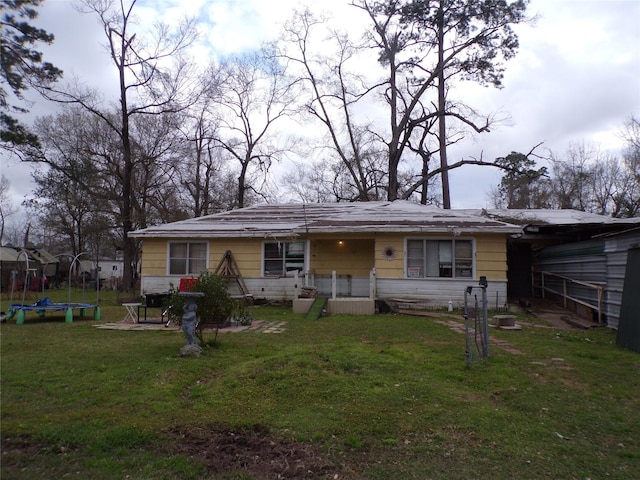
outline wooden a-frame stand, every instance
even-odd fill
[[[227,250],[218,265],[214,273],[227,280],[229,290],[234,297],[243,299],[247,304],[251,304],[253,300],[251,295],[240,273],[239,269],[231,251],[232,250]],[[237,287],[238,292],[236,293],[231,290],[231,285]]]

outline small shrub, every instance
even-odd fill
[[[205,346],[203,331],[210,328],[215,329],[217,335],[217,329],[225,324],[228,318],[242,311],[244,307],[232,297],[227,288],[227,283],[224,278],[211,272],[203,272],[198,278],[194,285],[192,291],[205,293],[204,297],[197,299],[198,308],[197,313],[198,321],[196,333],[201,346]],[[172,284],[170,288],[167,307],[172,320],[181,325],[185,298],[179,295],[179,289]]]

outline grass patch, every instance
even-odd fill
[[[225,334],[199,358],[178,358],[183,335],[166,331],[137,332],[94,329],[93,319],[64,324],[64,317],[28,315],[24,325],[6,324],[1,326],[2,396],[2,479],[67,478],[205,479],[319,478],[381,479],[386,478],[494,478],[636,478],[640,467],[640,355],[615,347],[615,334],[609,330],[565,331],[529,327],[520,332],[490,331],[493,337],[507,341],[522,354],[512,354],[492,344],[490,360],[465,368],[464,336],[428,318],[394,315],[363,317],[333,315],[312,323],[282,307],[255,307],[253,318],[287,322],[284,333],[270,335],[253,332]],[[125,314],[116,295],[101,295],[102,322],[120,321]]]

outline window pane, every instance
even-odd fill
[[[287,245],[287,255],[285,261],[285,272],[292,276],[295,271],[300,271],[300,272],[304,270],[304,242],[292,242]]]
[[[191,258],[193,259],[189,259],[189,268],[187,273],[190,274],[194,275],[198,275],[204,271],[206,270],[206,260],[204,259],[195,259]]]
[[[186,268],[186,263],[187,263],[186,259],[170,259],[169,264],[169,275],[184,275],[187,273]]]
[[[206,270],[206,243],[188,243],[188,252],[189,256],[188,269],[187,274],[198,275],[203,271]]]
[[[302,242],[292,242],[287,245],[287,257],[303,257],[304,255],[304,243]]]
[[[423,240],[407,240],[407,277],[412,278],[420,278],[424,276],[423,268],[424,268]]]
[[[426,241],[425,243],[426,249],[427,277],[436,277],[440,276],[439,264],[438,241]]]
[[[283,272],[282,260],[265,260],[264,273],[269,276],[281,276]]]
[[[472,242],[467,240],[459,240],[455,242],[455,253],[456,259],[460,258],[471,259],[472,257]]]
[[[189,257],[193,259],[193,258],[197,258],[202,259],[206,258],[206,250],[207,248],[206,243],[189,243]]]
[[[187,254],[187,244],[185,243],[171,243],[170,246],[170,258],[186,258]]]
[[[275,243],[266,243],[265,242],[264,247],[265,258],[282,258],[282,249],[280,248],[281,244]]]
[[[452,246],[452,242],[447,240],[448,241],[439,241],[439,277],[452,277],[453,275],[452,265],[453,257]]]
[[[171,243],[169,246],[169,274],[174,275],[183,275],[187,273],[187,243]]]
[[[455,242],[455,260],[456,264],[455,273],[455,277],[466,278],[472,278],[473,274],[472,269],[472,261],[473,257],[472,250],[472,241],[464,241],[460,240]]]

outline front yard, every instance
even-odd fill
[[[100,330],[94,324],[121,321],[125,310],[114,301],[104,303],[100,322],[87,319],[65,324],[63,316],[28,316],[24,325],[1,325],[2,395],[2,479],[74,478],[79,479],[229,479],[314,478],[347,479],[589,478],[636,479],[640,465],[640,355],[615,347],[615,333],[609,330],[567,331],[526,326],[522,331],[491,331],[494,341],[490,359],[466,369],[464,335],[431,318],[396,315],[322,317],[319,321],[308,321],[284,307],[253,307],[254,319],[286,323],[282,332],[266,334],[261,330],[223,334],[197,358],[177,357],[185,338],[180,332]]]

